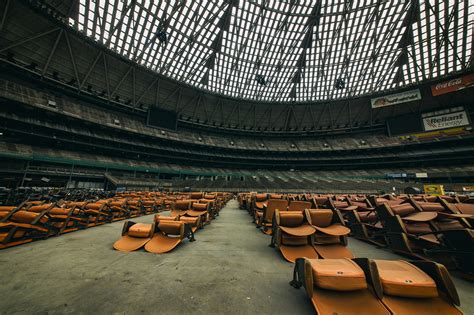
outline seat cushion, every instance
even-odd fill
[[[388,295],[406,297],[426,298],[439,296],[435,281],[429,276],[417,267],[405,261],[399,261],[375,260],[379,274],[384,294]]]
[[[142,238],[150,237],[151,235],[152,224],[136,223],[130,227],[128,231],[128,235],[131,236],[135,237]]]
[[[315,286],[325,289],[339,291],[350,291],[366,289],[367,288],[367,284],[364,272],[355,262],[349,259],[317,259],[313,260],[310,260],[313,276],[313,281]]]

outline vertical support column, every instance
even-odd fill
[[[29,169],[30,161],[31,160],[28,160],[26,166],[25,170],[23,174],[23,177],[21,182],[20,187],[23,187],[24,183],[27,173],[28,169]]]

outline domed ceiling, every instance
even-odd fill
[[[215,93],[237,98],[275,102],[297,102],[322,101],[352,97],[421,82],[462,70],[472,65],[473,1],[386,1],[382,0],[310,1],[231,0],[227,1],[189,0],[172,1],[128,0],[79,0],[78,14],[69,20],[71,25],[116,52],[163,75],[192,86]]]

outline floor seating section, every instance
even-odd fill
[[[240,207],[247,210],[256,220],[257,227],[265,231],[272,225],[272,231],[281,231],[281,227],[276,226],[270,217],[275,211],[270,208],[266,217],[264,214],[271,200],[285,200],[289,202],[288,207],[279,206],[278,211],[306,211],[307,222],[315,227],[316,231],[311,236],[319,258],[352,258],[347,246],[347,234],[378,246],[386,247],[396,252],[415,259],[440,262],[450,269],[458,269],[465,278],[474,281],[474,198],[461,195],[452,196],[416,195],[327,195],[304,193],[306,194],[280,194],[248,192],[237,195]],[[272,239],[272,244],[278,247],[282,244],[288,246],[280,234]]]
[[[297,258],[294,269],[293,280],[289,283],[296,288],[304,287],[315,309],[316,313],[320,315],[332,314],[370,314],[374,315],[383,314],[463,314],[456,306],[460,305],[458,294],[449,274],[444,266],[433,262],[415,261],[402,261],[370,260],[366,258],[347,259],[319,259]]]
[[[209,223],[211,219],[215,218],[224,205],[232,198],[232,194],[219,192],[168,193],[154,192],[119,192],[114,194],[97,191],[95,194],[90,191],[78,194],[76,190],[74,195],[58,194],[53,203],[51,196],[44,196],[40,194],[15,194],[29,198],[15,205],[0,205],[0,249],[23,244],[42,239],[121,220],[128,220],[139,216],[156,213],[175,208],[179,215],[179,221],[185,225],[184,232],[184,237],[191,235],[198,229]],[[133,244],[146,241],[135,229],[143,230],[143,226],[126,221],[121,241],[116,243],[119,248],[123,246],[124,250]],[[171,236],[171,231],[162,226],[161,231],[156,223],[153,231],[156,236],[158,230],[164,235]],[[194,217],[195,211],[203,211],[206,207],[206,213],[213,213],[209,217],[201,215]],[[198,206],[192,207],[195,202]],[[180,206],[185,210],[183,213]]]

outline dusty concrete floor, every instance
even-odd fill
[[[172,253],[161,255],[150,254],[142,250],[130,254],[112,250],[112,243],[119,238],[123,222],[114,223],[0,251],[0,313],[150,313],[173,314],[193,313],[210,314],[248,314],[252,313],[275,314],[314,314],[313,308],[303,289],[296,290],[288,284],[292,277],[292,264],[285,262],[275,249],[268,247],[270,239],[250,224],[250,218],[246,212],[238,209],[236,201],[231,201],[216,221],[196,234],[197,241],[193,243],[185,242]],[[356,256],[386,259],[399,259],[399,256],[351,238],[349,244]],[[474,285],[460,279],[455,279],[462,303],[462,308],[466,314],[474,314]],[[151,222],[152,215],[134,219],[137,222]]]

